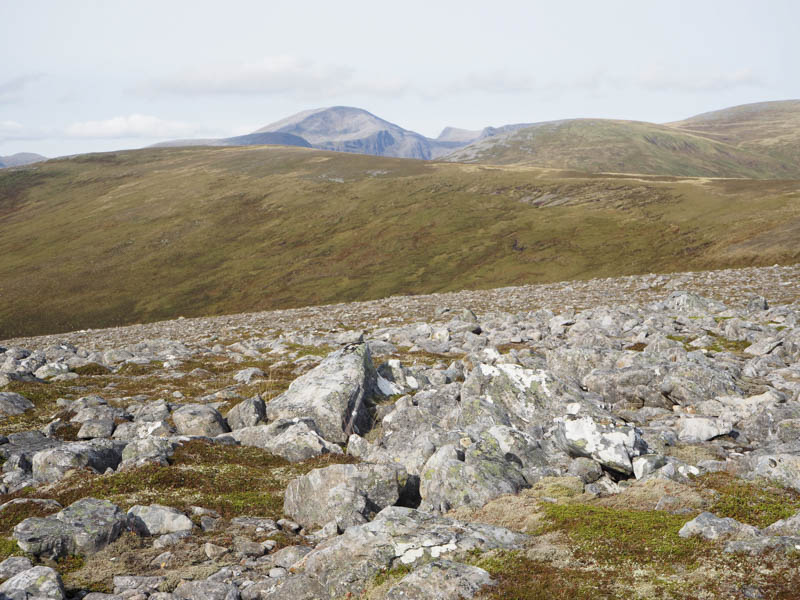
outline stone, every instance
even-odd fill
[[[595,461],[585,457],[577,457],[572,460],[568,469],[569,474],[580,478],[586,484],[595,482],[604,474],[599,464]]]
[[[340,464],[314,470],[291,481],[287,487],[284,496],[284,513],[306,528],[321,527],[333,520],[341,531],[352,525],[365,522],[384,507],[394,505],[399,499],[407,479],[407,474],[401,467],[389,465],[355,464]]]
[[[172,414],[173,421],[179,434],[201,436],[214,437],[230,431],[230,429],[219,412],[211,406],[199,404],[186,404],[175,410]]]
[[[92,420],[83,422],[83,423],[77,434],[77,438],[80,440],[85,440],[99,438],[110,438],[112,435],[116,426],[113,420],[106,419],[104,420]]]
[[[743,539],[755,537],[759,534],[759,530],[755,527],[741,523],[731,518],[720,518],[709,512],[702,512],[701,514],[685,524],[678,532],[679,536],[685,538],[693,536],[700,536],[710,540],[723,539]]]
[[[364,343],[343,348],[330,354],[316,367],[292,382],[287,391],[266,404],[267,417],[271,421],[301,417],[312,419],[321,436],[330,442],[345,443],[351,433],[365,433],[371,425],[368,403],[372,395],[376,393],[376,373],[372,363],[368,348]]]
[[[254,367],[250,367],[241,370],[236,373],[233,377],[234,381],[242,384],[249,385],[254,378],[262,378],[266,375],[262,369]]]
[[[191,530],[193,526],[192,520],[179,510],[165,506],[154,504],[149,506],[135,505],[128,510],[128,517],[131,528],[138,534],[144,536],[154,536],[183,531]]]
[[[38,600],[42,599],[57,600],[66,600],[66,593],[60,575],[56,570],[45,566],[36,566],[15,575],[0,585],[0,598],[11,600]]]
[[[203,545],[204,552],[208,558],[214,560],[229,552],[227,548],[208,542]]]
[[[20,394],[11,392],[0,392],[0,416],[16,416],[34,408],[34,404],[29,400]]]
[[[33,565],[28,558],[19,556],[12,556],[0,562],[0,580],[4,580],[9,579],[14,576],[33,567]]]
[[[159,586],[167,579],[162,576],[140,576],[128,575],[120,576],[118,575],[113,577],[114,594],[123,594],[129,591],[136,591],[141,593],[148,594],[158,591]]]
[[[494,583],[488,572],[483,569],[447,560],[435,560],[415,570],[401,579],[398,583],[392,586],[383,598],[387,600],[425,600],[429,598],[435,598],[439,600],[459,600],[475,597],[479,590]]]
[[[311,551],[313,549],[307,546],[295,545],[284,547],[276,552],[270,557],[273,565],[287,569],[291,568]]]
[[[266,415],[264,402],[260,397],[255,396],[241,402],[233,407],[228,413],[225,418],[231,430],[236,430],[257,425],[264,420]]]
[[[727,422],[722,419],[713,417],[689,416],[680,418],[678,425],[678,438],[681,442],[690,443],[704,442],[720,436],[729,434],[733,431],[733,427],[731,423]]]
[[[33,478],[40,482],[51,483],[60,480],[68,470],[87,468],[97,473],[103,473],[108,469],[115,469],[121,461],[123,444],[104,439],[92,440],[93,441],[67,443],[53,448],[40,451],[32,456],[32,472]]]
[[[42,556],[53,559],[74,554],[87,555],[95,553],[116,540],[127,527],[127,517],[118,507],[107,501],[84,497],[56,514],[45,518],[34,517],[23,520],[14,527],[13,536],[23,550],[37,556]]]
[[[292,462],[300,462],[319,455],[331,453],[340,454],[343,452],[339,446],[324,439],[320,435],[313,420],[306,418],[297,418],[293,419],[280,419],[269,424],[243,428],[234,430],[230,435],[242,445],[262,448],[273,454],[280,456]]]
[[[179,600],[240,600],[240,595],[238,589],[235,585],[212,581],[188,581],[180,584],[173,592],[173,596]]]
[[[338,598],[351,594],[357,597],[380,571],[394,565],[412,566],[471,552],[484,552],[494,549],[518,548],[528,540],[528,536],[497,527],[476,523],[467,523],[433,515],[412,509],[394,506],[386,508],[371,522],[348,528],[343,534],[325,541],[304,557],[301,563],[305,575],[317,580],[330,596]]]
[[[633,474],[632,458],[646,452],[647,446],[637,428],[626,426],[615,427],[598,424],[591,416],[576,418],[566,418],[558,424],[557,437],[564,450],[573,456],[579,456],[590,457],[608,469],[624,474]]]

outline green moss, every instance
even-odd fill
[[[709,473],[695,479],[697,485],[717,492],[718,496],[709,510],[718,516],[734,518],[740,522],[763,528],[781,519],[786,519],[800,510],[800,493],[768,481],[759,481],[749,482],[724,473]]]
[[[610,598],[613,588],[609,581],[608,575],[600,575],[593,571],[576,568],[558,568],[549,563],[528,558],[522,552],[502,551],[472,558],[471,563],[489,572],[497,584],[485,590],[481,597],[499,600],[593,600],[597,598]]]
[[[378,587],[390,582],[396,581],[401,579],[414,570],[412,566],[399,563],[388,569],[384,568],[379,573],[373,580],[373,586]]]
[[[111,371],[106,367],[96,363],[88,363],[88,364],[79,366],[74,368],[73,371],[80,376],[84,376],[105,375]]]
[[[5,537],[0,537],[0,562],[11,556],[18,556],[23,554],[16,541]]]
[[[351,456],[327,454],[301,463],[292,463],[258,448],[218,445],[199,440],[195,440],[178,447],[169,466],[150,464],[142,467],[105,476],[82,473],[64,480],[46,491],[40,490],[19,492],[13,497],[22,497],[34,494],[38,497],[53,498],[65,506],[85,497],[107,499],[126,509],[135,504],[158,503],[186,510],[192,505],[198,505],[218,511],[224,517],[255,515],[276,518],[282,517],[283,493],[290,480],[311,470],[332,464],[358,462]]]
[[[602,561],[614,563],[622,560],[646,564],[657,561],[666,565],[677,564],[691,564],[704,550],[705,544],[694,538],[685,539],[678,536],[678,531],[692,517],[684,515],[674,515],[660,511],[645,511],[617,509],[581,504],[550,504],[543,507],[549,524],[544,526],[543,531],[563,531],[575,543],[578,554]]]

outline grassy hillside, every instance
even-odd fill
[[[706,113],[678,122],[667,125],[693,134],[700,135],[744,149],[769,155],[777,159],[788,166],[800,164],[800,100],[787,100],[743,105]]]
[[[437,163],[278,147],[152,149],[81,156],[0,172],[0,338],[161,319],[366,299],[386,296],[637,273],[795,262],[800,259],[800,183],[793,181],[708,180],[661,177],[601,176],[550,170]]]
[[[670,127],[643,122],[596,119],[576,119],[543,123],[520,130],[509,135],[490,138],[474,143],[447,156],[448,161],[510,165],[514,164],[563,169],[576,169],[593,172],[655,174],[685,176],[772,178],[800,177],[800,163],[789,163],[756,150],[747,149]]]

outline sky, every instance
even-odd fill
[[[0,156],[25,151],[51,156],[142,147],[166,139],[227,136],[248,133],[301,110],[334,105],[358,106],[401,126],[435,138],[445,125],[473,129],[512,123],[583,117],[613,118],[667,122],[703,112],[751,102],[800,98],[799,37],[800,3],[795,0],[613,0],[509,1],[438,0],[390,2],[352,0],[280,2],[264,0],[81,0],[0,0]]]

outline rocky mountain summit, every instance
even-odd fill
[[[631,277],[424,296],[402,296],[369,302],[176,321],[0,342],[0,454],[3,458],[0,508],[0,598],[301,599],[518,598],[686,598],[705,597],[788,598],[797,588],[797,550],[800,540],[800,267],[779,267]]]

